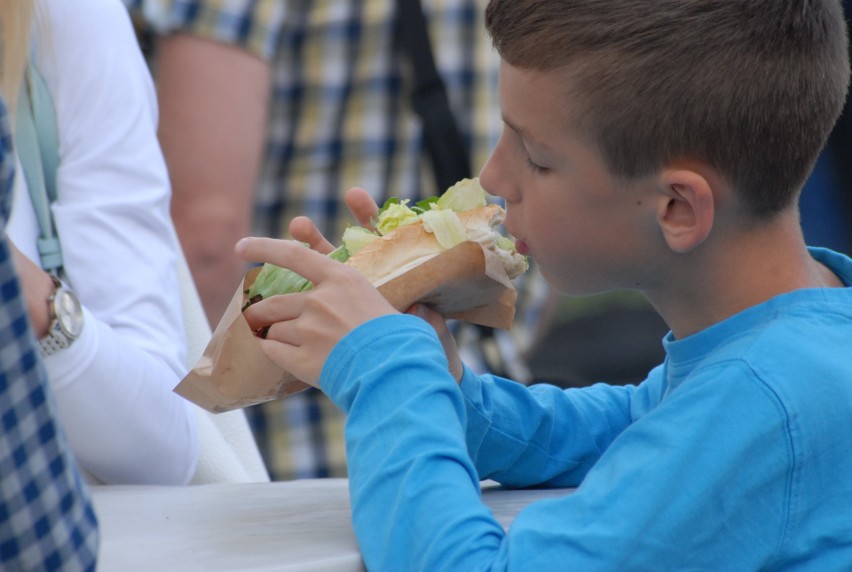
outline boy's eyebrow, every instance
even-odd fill
[[[551,150],[551,147],[530,135],[529,131],[517,125],[504,114],[501,114],[502,121],[522,139],[528,143],[543,150],[547,151]]]

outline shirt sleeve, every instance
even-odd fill
[[[790,462],[783,411],[746,369],[732,365],[706,374],[666,396],[664,402],[646,410],[640,391],[603,392],[592,390],[588,403],[559,398],[549,417],[566,420],[541,424],[540,397],[521,397],[519,405],[502,396],[490,403],[491,419],[506,417],[521,422],[531,407],[531,430],[525,438],[514,434],[510,438],[524,440],[519,462],[536,456],[528,451],[540,445],[554,457],[559,443],[566,448],[559,457],[572,460],[580,452],[604,447],[576,490],[564,497],[536,502],[524,509],[505,532],[480,500],[475,469],[466,448],[465,433],[471,426],[460,389],[449,374],[441,346],[430,327],[411,316],[388,316],[366,323],[348,335],[335,347],[322,373],[321,387],[348,415],[346,432],[354,526],[368,570],[506,569],[511,570],[565,569],[592,570],[635,569],[758,569],[767,566],[781,542],[789,502]],[[612,429],[585,428],[574,437],[554,437],[551,433],[582,421],[575,416],[613,409],[633,421],[611,438]],[[481,441],[481,449],[497,448],[506,441],[490,437]],[[473,456],[506,459],[499,453],[483,449]],[[511,395],[540,391],[511,387]],[[617,406],[599,404],[613,399]]]
[[[540,486],[577,486],[607,446],[631,423],[634,413],[631,408],[636,387],[599,384],[584,390],[563,390],[555,386],[542,384],[528,387],[513,381],[487,375],[479,377],[466,369],[461,385],[467,412],[467,445],[480,477],[496,480],[504,484],[517,487]],[[647,387],[642,387],[640,393],[647,391]]]
[[[241,46],[268,62],[274,56],[289,2],[277,0],[123,0],[136,13],[141,14],[142,20],[158,33],[186,32],[207,39]]]
[[[190,480],[199,453],[192,405],[172,392],[185,371],[186,347],[177,274],[178,241],[170,217],[170,184],[157,137],[157,106],[153,83],[135,38],[127,12],[118,0],[47,0],[43,5],[37,61],[53,98],[58,123],[60,163],[57,174],[58,197],[52,208],[61,242],[67,279],[86,309],[83,337],[68,349],[48,357],[45,361],[72,447],[81,464],[100,481],[112,483],[184,484]]]

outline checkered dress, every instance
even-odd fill
[[[59,570],[63,571],[94,570],[99,540],[97,520],[86,487],[83,483],[63,432],[57,422],[56,408],[49,391],[46,373],[39,358],[4,231],[0,237],[0,380],[0,543],[0,570],[21,571]],[[9,213],[14,166],[6,109],[0,103],[0,224],[4,227]]]

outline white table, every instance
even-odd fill
[[[360,572],[364,569],[351,525],[349,498],[346,479],[318,479],[266,483],[214,484],[183,487],[133,486],[101,486],[92,488],[101,531],[101,549],[98,572],[119,572],[311,571]],[[483,499],[491,508],[496,518],[505,528],[522,508],[534,500],[568,494],[570,490],[509,490],[487,486],[483,490]]]

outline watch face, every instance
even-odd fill
[[[78,337],[82,331],[83,323],[83,317],[81,305],[75,295],[67,289],[61,289],[56,293],[57,311],[57,318],[61,326],[68,336],[72,338]]]

